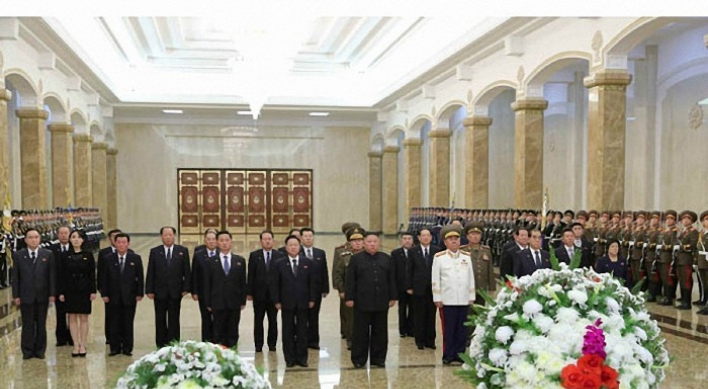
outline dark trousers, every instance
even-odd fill
[[[264,344],[264,320],[267,315],[268,322],[268,328],[267,343],[269,348],[275,348],[277,343],[278,334],[277,311],[274,304],[267,300],[259,301],[253,300],[254,318],[254,341],[256,349],[262,348]]]
[[[663,287],[663,296],[669,300],[673,300],[676,295],[676,284],[670,273],[671,273],[671,263],[658,263],[661,280]]]
[[[322,298],[320,297],[314,301],[314,305],[312,308],[308,308],[308,317],[307,326],[308,330],[307,343],[308,347],[319,347],[320,342],[319,325],[319,317],[321,306]]]
[[[421,296],[415,295],[412,297],[413,305],[413,312],[414,324],[413,324],[416,346],[430,346],[435,345],[436,334],[435,319],[436,307],[432,300],[432,295],[427,295]]]
[[[281,314],[283,328],[282,333],[283,339],[282,339],[284,358],[287,363],[297,363],[302,364],[307,363],[308,356],[307,347],[307,330],[308,308],[287,309],[283,309]]]
[[[458,354],[465,351],[468,332],[464,324],[466,321],[469,308],[466,304],[462,306],[443,306],[442,312],[444,319],[443,338],[444,342],[443,351],[443,359],[453,360],[458,358]]]
[[[109,303],[104,303],[104,333],[106,340],[106,344],[111,344],[110,333],[111,330],[110,327],[112,319],[111,314],[111,310],[109,306]]]
[[[647,291],[650,297],[656,297],[661,295],[661,278],[658,269],[655,269],[657,271],[654,271],[654,261],[652,260],[644,260],[644,269],[648,282],[647,287]]]
[[[207,308],[201,298],[198,300],[201,319],[201,337],[203,342],[212,342],[214,338],[213,335],[213,330],[214,322],[212,314]]]
[[[691,298],[693,286],[693,278],[692,273],[693,269],[691,264],[684,265],[677,265],[677,272],[678,280],[681,292],[681,303],[686,304],[691,304]]]
[[[118,353],[122,352],[127,353],[132,352],[134,343],[134,321],[136,309],[136,304],[125,305],[120,302],[113,303],[111,302],[107,304],[111,317],[111,321],[109,324],[110,351]]]
[[[347,308],[344,299],[340,298],[339,303],[340,329],[340,335],[344,338],[346,337],[347,333],[347,328],[346,319],[347,315],[346,310]]]
[[[46,350],[47,340],[46,322],[48,307],[48,303],[28,303],[22,302],[20,308],[22,319],[21,350],[22,349],[23,356],[43,356]]]
[[[697,273],[698,275],[698,279],[700,287],[700,300],[702,305],[706,305],[708,302],[708,269],[699,268]]]
[[[179,341],[180,335],[180,320],[181,298],[176,299],[154,299],[155,315],[156,343],[158,348],[164,347],[173,341]]]
[[[409,336],[413,334],[413,329],[412,296],[404,292],[399,294],[398,307],[399,333],[401,336],[405,335]]]
[[[55,332],[56,339],[58,344],[60,345],[69,343],[73,343],[69,329],[67,324],[67,320],[66,303],[60,301],[56,298],[55,303],[57,322]]]
[[[214,342],[230,348],[237,344],[239,337],[239,327],[241,312],[240,308],[234,309],[222,309],[213,311],[214,323]]]
[[[633,259],[630,261],[631,281],[631,286],[629,285],[627,286],[631,288],[639,283],[641,279],[641,260],[637,260]]]
[[[386,359],[388,340],[387,326],[388,314],[388,310],[380,311],[364,311],[354,308],[354,326],[351,359],[354,364],[365,365],[370,356],[372,364],[384,364]]]
[[[6,253],[0,254],[0,287],[4,287],[8,286],[7,280],[8,280],[7,258],[6,254],[4,254]]]

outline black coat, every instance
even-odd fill
[[[297,278],[292,272],[292,266],[288,257],[283,258],[274,264],[271,286],[271,294],[274,303],[281,304],[281,309],[285,310],[302,309],[308,309],[308,302],[314,302],[317,298],[317,293],[314,280],[311,261],[304,256],[300,255],[297,262]]]
[[[231,254],[229,274],[225,274],[221,258],[221,254],[207,259],[207,267],[204,280],[204,290],[205,306],[215,310],[221,310],[228,309],[235,310],[246,304],[246,293],[247,289],[246,280],[246,262],[244,258],[238,255]]]
[[[146,294],[155,294],[154,298],[159,300],[168,299],[176,299],[181,298],[183,292],[190,292],[191,288],[190,263],[188,248],[177,244],[173,245],[169,267],[167,265],[165,255],[165,249],[163,245],[152,248],[149,255],[149,259],[146,282]]]
[[[203,250],[195,251],[192,261],[191,276],[191,291],[192,295],[202,296],[204,292],[204,279],[208,270],[209,252],[205,249]],[[214,251],[218,253],[218,249]]]
[[[429,247],[429,263],[426,263],[426,259],[423,255],[422,246],[419,245],[412,248],[409,252],[409,257],[410,259],[407,278],[407,289],[413,289],[413,294],[416,296],[424,296],[432,293],[431,277],[433,259],[435,254],[443,250],[439,247],[431,244]]]
[[[99,250],[96,262],[97,276],[96,275],[97,283],[97,287],[99,291],[102,289],[102,279],[105,279],[105,277],[102,277],[102,272],[105,270],[108,260],[107,260],[110,255],[114,253],[114,248],[111,246]],[[128,253],[134,253],[133,249],[128,249]]]
[[[396,283],[399,294],[406,293],[407,283],[406,279],[407,279],[408,270],[410,262],[410,257],[407,257],[403,247],[395,248],[391,253],[391,259],[394,265],[396,274]],[[411,254],[412,248],[409,251],[409,255]]]
[[[329,274],[326,254],[324,250],[312,246],[312,258],[311,260],[313,269],[312,274],[314,278],[315,286],[318,295],[327,294],[330,292],[329,279]],[[300,255],[305,257],[304,247],[301,247]]]
[[[389,309],[389,302],[398,299],[398,292],[396,284],[395,264],[387,254],[380,252],[373,254],[362,251],[352,256],[347,271],[345,301],[354,301],[354,308],[363,311],[381,311]]]
[[[21,304],[30,304],[34,303],[49,304],[49,298],[57,296],[56,272],[55,261],[52,251],[38,247],[36,262],[31,259],[27,248],[20,250],[13,254],[14,262],[12,278],[12,292],[13,298],[21,298]]]
[[[531,249],[530,247],[518,252],[514,262],[513,272],[516,277],[520,277],[531,274],[537,270]],[[541,249],[539,249],[541,256],[541,261],[542,263],[540,268],[551,268],[550,257],[549,252]]]
[[[103,286],[101,293],[102,297],[109,297],[109,304],[119,302],[123,305],[129,306],[137,303],[136,298],[144,296],[144,276],[143,263],[140,256],[132,252],[128,252],[125,257],[125,263],[123,272],[121,273],[117,252],[105,257],[106,262],[104,271],[102,273],[103,280],[100,282]]]
[[[265,257],[262,248],[249,253],[248,266],[248,272],[247,293],[255,301],[268,301],[272,302],[270,286],[272,276],[275,264],[285,257],[279,250],[271,249],[270,265],[266,268]]]
[[[508,242],[502,247],[499,265],[500,269],[500,278],[504,283],[507,280],[506,275],[514,276],[514,262],[517,255],[521,250],[519,246],[513,239],[512,241]]]

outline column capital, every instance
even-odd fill
[[[448,129],[434,129],[428,133],[428,137],[431,138],[450,138],[452,134],[452,131]]]
[[[16,114],[19,118],[32,119],[42,119],[46,120],[50,113],[43,109],[34,108],[30,107],[23,107],[16,110]]]
[[[489,127],[492,123],[492,118],[484,116],[469,116],[464,119],[463,120],[463,125],[466,127],[478,126],[481,127]]]
[[[388,145],[384,147],[383,152],[384,153],[397,153],[400,151],[400,147],[398,146],[392,145]]]
[[[8,90],[5,88],[0,88],[0,100],[10,101],[12,96],[12,93]]]
[[[601,70],[593,73],[584,79],[584,86],[587,88],[591,88],[599,86],[609,86],[618,87],[623,90],[632,82],[632,75],[623,70]]]
[[[421,146],[422,144],[422,139],[418,138],[407,138],[403,140],[403,145],[404,147],[417,146]]]
[[[96,143],[92,143],[91,148],[92,146],[92,150],[107,150],[108,148],[108,144],[103,142],[94,142]]]
[[[111,148],[110,146],[107,150],[107,155],[116,155],[118,154],[118,150],[115,148]]]
[[[55,133],[53,132],[73,133],[75,129],[74,125],[62,123],[54,123],[47,126],[50,132]]]
[[[75,134],[73,137],[73,141],[74,143],[83,142],[92,142],[93,139],[91,135],[87,134]]]
[[[514,101],[511,105],[512,111],[529,110],[537,110],[544,111],[548,106],[548,101],[542,98],[527,98],[525,99],[521,99]]]
[[[372,151],[367,154],[369,158],[381,158],[383,155],[383,153],[379,151]]]

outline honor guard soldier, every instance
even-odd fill
[[[494,267],[492,263],[492,255],[489,247],[480,244],[483,226],[481,222],[469,223],[463,231],[470,243],[460,248],[462,252],[467,254],[471,259],[474,272],[475,286],[476,290],[484,290],[490,293],[490,294],[496,290],[496,281],[494,275]],[[485,306],[485,299],[477,293],[474,302],[477,305]],[[474,329],[473,327],[468,327],[468,344]],[[474,314],[474,310],[470,307],[470,314]]]
[[[646,236],[643,266],[648,282],[647,290],[648,292],[647,302],[657,302],[657,296],[661,296],[661,279],[658,268],[658,263],[657,246],[660,240],[662,233],[660,226],[661,212],[655,211],[651,213],[648,231],[646,231]]]
[[[335,273],[341,261],[341,256],[342,252],[351,250],[348,239],[344,244],[335,247],[333,256],[332,273],[331,279],[333,280],[333,285],[334,285]],[[340,322],[340,334],[342,339],[346,339],[346,324],[345,320],[346,312],[345,314],[346,307],[344,299],[340,298],[339,310]],[[360,227],[358,223],[354,222],[347,222],[342,225],[341,229],[346,239],[346,234],[348,230],[356,227]],[[339,291],[340,297],[343,292],[344,294],[344,288],[340,289],[334,286]]]
[[[676,223],[677,212],[673,210],[669,210],[665,212],[666,229],[661,235],[657,249],[659,253],[658,265],[663,289],[663,295],[658,304],[667,306],[672,305],[676,290],[676,284],[674,280],[672,267],[674,263],[674,258],[673,254],[674,246],[678,244],[678,230]]]
[[[696,305],[699,305],[701,309],[697,313],[701,315],[708,315],[708,210],[701,213],[700,218],[703,228],[699,236],[698,245],[697,267],[700,292],[700,298]]]
[[[678,283],[681,290],[681,300],[676,309],[687,310],[691,308],[691,297],[693,286],[693,279],[692,275],[695,255],[700,232],[694,228],[693,224],[697,221],[698,217],[695,212],[686,210],[681,213],[680,218],[684,229],[679,239],[679,246],[677,250],[676,267]]]
[[[364,235],[365,231],[360,227],[355,227],[347,230],[346,234],[349,246],[342,251],[337,265],[334,269],[333,280],[333,287],[338,290],[339,296],[341,301],[345,301],[346,284],[347,276],[347,270],[352,256],[357,253],[363,251]],[[354,319],[354,313],[353,309],[345,305],[344,310],[344,327],[345,331],[344,336],[346,339],[348,350],[351,350],[353,337]]]
[[[621,257],[629,259],[630,250],[629,246],[631,241],[633,232],[632,221],[633,219],[631,211],[626,211],[623,213],[623,217],[620,223],[620,230],[619,234],[620,248],[619,253]]]
[[[646,240],[647,232],[646,234],[645,223],[646,217],[644,211],[638,211],[636,217],[636,226],[633,230],[630,236],[628,250],[630,256],[629,259],[632,285],[636,285],[641,280],[642,276],[644,253],[644,244]]]

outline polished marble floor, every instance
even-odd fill
[[[353,369],[345,343],[339,337],[338,306],[337,297],[333,294],[323,300],[321,322],[321,351],[309,350],[309,368],[286,369],[280,345],[275,353],[266,351],[257,355],[254,351],[252,331],[253,312],[250,303],[243,314],[240,327],[240,354],[263,369],[275,388],[465,388],[471,387],[455,375],[456,367],[442,366],[441,335],[438,327],[438,349],[419,351],[411,338],[398,338],[396,308],[391,310],[389,316],[389,350],[385,368]],[[90,321],[90,341],[87,358],[71,358],[71,346],[55,347],[54,331],[56,317],[51,307],[48,322],[48,346],[46,359],[23,361],[19,347],[20,331],[17,326],[20,313],[10,305],[10,295],[6,289],[0,292],[0,388],[36,389],[41,388],[112,388],[117,379],[130,363],[154,349],[153,304],[149,299],[139,303],[135,324],[136,343],[133,357],[120,356],[108,357],[103,335],[103,304],[95,301]],[[681,389],[704,388],[708,379],[708,317],[695,315],[695,311],[680,311],[651,304],[650,309],[664,331],[669,351],[673,359],[663,388]],[[199,315],[197,303],[185,297],[182,304],[182,337],[189,339],[199,339]],[[149,248],[160,243],[156,238],[135,238],[131,247],[146,258]],[[326,248],[329,255],[341,238],[332,236],[320,236],[316,246]],[[386,241],[385,249],[394,248],[395,242]]]

